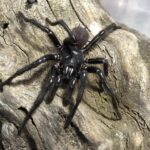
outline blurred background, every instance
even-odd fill
[[[100,1],[102,5],[113,18],[117,21],[137,30],[141,32],[149,37],[150,37],[150,0],[100,0]]]

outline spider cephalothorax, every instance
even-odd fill
[[[33,19],[29,19],[20,12],[19,11],[18,16],[25,21],[30,23],[47,33],[48,36],[52,41],[58,50],[57,54],[47,54],[28,65],[18,70],[10,77],[6,80],[0,83],[0,89],[2,90],[4,85],[10,84],[13,79],[27,71],[31,70],[39,65],[48,61],[53,60],[57,62],[50,68],[46,77],[41,87],[41,90],[34,103],[24,120],[19,130],[19,134],[20,133],[31,116],[34,112],[44,100],[48,103],[52,101],[57,90],[63,83],[67,81],[68,85],[64,95],[63,101],[63,105],[66,106],[72,103],[71,99],[74,87],[78,81],[80,82],[77,95],[76,102],[66,120],[64,127],[67,128],[71,121],[77,109],[77,108],[81,101],[84,91],[86,84],[87,77],[88,73],[92,73],[97,74],[100,79],[100,87],[109,94],[112,98],[112,103],[115,110],[117,118],[120,120],[121,116],[118,110],[116,99],[112,91],[107,84],[105,78],[108,74],[108,63],[106,59],[97,57],[98,58],[85,59],[86,54],[97,41],[103,39],[111,32],[119,28],[116,24],[112,24],[108,26],[103,30],[98,33],[88,44],[89,35],[85,28],[79,26],[75,27],[72,31],[63,20],[59,20],[55,22],[52,22],[48,19],[45,20],[52,26],[61,25],[65,30],[68,34],[68,38],[64,39],[63,44],[61,44],[52,30],[47,27],[42,25]],[[103,70],[97,67],[87,65],[90,64],[103,64]]]

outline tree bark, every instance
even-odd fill
[[[150,147],[150,70],[150,40],[143,35],[127,27],[123,26],[123,28],[115,31],[102,41],[97,44],[89,53],[86,58],[99,57],[103,57],[108,59],[109,63],[109,73],[107,81],[119,100],[119,109],[123,118],[119,122],[108,118],[114,118],[114,111],[111,104],[111,98],[106,93],[98,91],[98,78],[93,75],[88,75],[88,81],[86,90],[84,94],[83,100],[78,109],[69,128],[64,130],[63,126],[65,121],[64,117],[69,109],[62,106],[62,94],[65,89],[59,89],[53,101],[50,105],[42,104],[34,114],[27,124],[20,137],[17,134],[17,130],[36,97],[40,89],[40,85],[45,76],[47,69],[52,64],[45,64],[16,78],[10,86],[5,86],[3,93],[0,94],[0,149],[5,150],[11,149],[12,150],[34,149],[43,150],[80,150],[84,149],[105,150],[148,150]],[[88,31],[90,35],[90,39],[99,31],[114,21],[104,10],[98,0],[62,0],[39,0],[37,4],[33,4],[30,8],[26,7],[25,1],[19,0],[0,0],[0,79],[5,80],[19,68],[31,62],[47,53],[51,53],[56,51],[56,49],[45,33],[28,23],[21,22],[17,16],[18,11],[22,11],[25,16],[35,19],[44,25],[46,16],[53,21],[60,19],[64,19],[71,29],[79,24],[85,27]],[[56,34],[61,42],[68,35],[60,26],[56,27],[50,27]],[[77,88],[73,96],[75,97]]]

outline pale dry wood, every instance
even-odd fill
[[[133,30],[123,27],[123,29],[118,30],[109,35],[104,41],[98,43],[96,47],[88,54],[87,58],[97,56],[107,58],[110,64],[109,73],[107,80],[120,102],[119,109],[123,117],[121,121],[112,121],[105,117],[113,117],[113,109],[111,105],[111,98],[104,93],[100,93],[98,89],[98,80],[94,75],[89,75],[88,83],[86,91],[84,95],[83,101],[80,105],[71,125],[67,130],[63,130],[64,120],[64,115],[67,111],[67,108],[63,108],[61,103],[62,93],[62,88],[58,91],[52,104],[48,105],[42,104],[27,124],[27,129],[25,129],[21,136],[17,136],[17,129],[24,117],[26,111],[30,108],[40,89],[40,84],[44,77],[47,70],[45,68],[51,65],[42,65],[39,71],[36,69],[21,76],[16,79],[14,84],[10,86],[6,86],[0,96],[0,149],[5,150],[11,149],[12,150],[34,149],[43,150],[67,150],[65,149],[74,150],[88,149],[111,150],[148,150],[150,146],[150,86],[149,82],[150,66],[150,44],[149,39]],[[17,17],[18,11],[22,11],[27,17],[37,19],[40,23],[45,24],[45,18],[47,17],[52,20],[64,19],[71,28],[80,24],[88,29],[91,39],[94,35],[94,29],[100,30],[110,24],[113,20],[102,8],[98,0],[42,0],[38,0],[37,4],[32,6],[30,9],[26,9],[25,0],[0,0],[0,78],[5,79],[15,72],[20,67],[29,63],[47,53],[56,51],[52,43],[43,32],[31,25],[22,23]],[[51,27],[62,42],[67,35],[61,27]],[[8,28],[4,29],[4,23],[9,23]]]

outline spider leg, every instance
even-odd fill
[[[85,62],[89,64],[103,64],[104,66],[104,73],[106,77],[108,74],[108,63],[107,59],[103,58],[89,58],[91,59],[87,59]]]
[[[80,82],[79,89],[76,100],[76,103],[72,110],[68,116],[65,123],[64,128],[67,128],[71,122],[72,119],[80,103],[81,102],[85,87],[86,83],[87,76],[87,72],[88,71],[84,70],[80,73]]]
[[[96,44],[97,41],[100,41],[104,39],[104,37],[105,39],[107,35],[117,29],[118,29],[122,28],[118,26],[114,23],[111,24],[99,32],[85,47],[83,47],[83,51],[82,49],[83,53],[85,53],[89,52],[89,51],[91,48],[92,47]]]
[[[90,73],[96,73],[99,77],[103,88],[112,98],[112,104],[115,110],[116,115],[118,118],[116,119],[120,120],[122,118],[120,113],[118,109],[118,102],[116,97],[109,86],[107,84],[104,73],[98,68],[94,67],[87,67],[87,71]]]
[[[61,49],[62,46],[58,39],[52,30],[45,26],[41,24],[37,21],[34,19],[30,19],[25,16],[24,15],[23,13],[19,11],[18,14],[19,17],[23,18],[23,20],[30,23],[38,28],[40,28],[42,31],[47,33],[48,37],[52,40],[54,44],[57,48]]]
[[[50,74],[51,76],[51,71],[50,71],[47,76],[46,79],[45,81],[44,79],[42,86],[41,85],[41,90],[39,94],[33,104],[31,108],[26,116],[23,121],[19,129],[18,130],[18,135],[20,135],[22,130],[23,130],[27,122],[31,117],[32,115],[39,106],[43,101],[45,96],[48,91],[49,88],[53,82],[52,80],[51,82]],[[55,78],[52,79],[55,80]]]
[[[60,75],[56,76],[58,77],[53,76],[51,79],[53,83],[52,82],[51,86],[49,86],[48,92],[45,99],[46,104],[50,104],[53,99],[58,88],[62,80],[62,76]]]
[[[70,104],[72,94],[77,81],[77,78],[72,78],[69,83],[69,85],[64,95],[63,100],[63,105],[66,106]]]
[[[46,55],[40,58],[28,65],[18,70],[11,76],[6,80],[0,83],[0,90],[2,91],[3,90],[3,86],[6,85],[10,84],[11,81],[18,76],[24,73],[25,72],[37,67],[37,66],[50,60],[59,60],[60,59],[58,54],[50,54]]]
[[[75,41],[75,37],[72,33],[70,28],[68,26],[64,21],[65,20],[58,20],[54,22],[50,21],[47,17],[46,19],[46,23],[47,21],[51,26],[60,25],[62,26],[69,35],[73,41]]]

